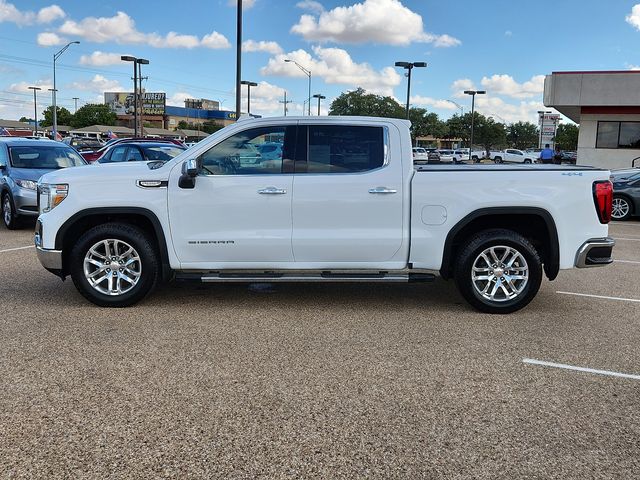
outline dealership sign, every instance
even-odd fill
[[[560,115],[556,114],[545,114],[543,115],[539,115],[539,124],[541,132],[541,138],[540,136],[541,143],[540,148],[544,147],[544,145],[548,144],[554,147],[556,142],[554,142],[558,125],[560,121]]]
[[[114,113],[119,116],[129,116],[134,114],[134,94],[130,92],[104,92],[105,102]],[[142,99],[142,114],[152,116],[161,116],[165,114],[166,93],[154,93],[146,92],[141,95]]]

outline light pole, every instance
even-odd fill
[[[307,101],[308,105],[308,116],[310,116],[310,105],[312,96],[311,95],[311,80],[312,72],[304,67],[294,60],[289,59],[285,59],[284,61],[289,63],[289,62],[293,63],[302,71],[308,76],[308,97]]]
[[[464,110],[463,106],[462,106],[456,102],[452,100],[445,100],[452,104],[456,106],[456,107],[460,109],[461,116],[464,116]]]
[[[77,111],[77,102],[79,99],[79,97],[72,97],[72,98],[74,101],[74,115]]]
[[[467,90],[463,93],[472,96],[472,103],[471,132],[470,136],[469,155],[469,162],[472,158],[472,153],[474,138],[474,131],[475,109],[475,96],[478,95],[486,94],[486,91]]]
[[[63,48],[53,55],[53,137],[55,141],[57,134],[57,116],[56,93],[57,92],[56,85],[56,62],[59,57],[73,44],[80,44],[80,41],[72,41],[65,45]]]
[[[49,88],[48,91],[52,92],[52,104],[55,105],[55,101],[56,89]],[[52,139],[55,140],[56,140],[57,132],[56,130],[53,130],[52,135],[53,133]],[[54,109],[55,111],[55,106]]]
[[[320,116],[320,114],[321,100],[326,99],[326,96],[319,94],[314,94],[313,97],[318,99],[318,106],[317,115]]]
[[[133,123],[134,137],[137,136],[138,124],[138,113],[137,90],[137,69],[136,64],[137,58],[132,56],[128,56],[124,55],[126,56],[121,56],[121,61],[133,62],[134,84],[134,121]]]
[[[139,89],[138,87],[139,97],[140,129],[140,136],[143,137],[144,135],[144,108],[142,88],[142,83],[143,77],[142,79],[141,65],[148,65],[150,60],[139,58],[135,61],[138,67],[138,75]]]
[[[248,81],[242,80],[244,81],[240,81],[241,85],[247,85],[247,93],[248,91],[247,98],[247,114],[250,115],[250,91],[251,87],[256,87],[258,84],[255,82]]]
[[[235,87],[236,101],[235,109],[236,117],[236,121],[238,121],[240,117],[241,111],[241,57],[242,31],[242,0],[237,0],[237,26],[236,59],[236,83]]]
[[[427,67],[427,62],[404,62],[398,61],[400,62],[395,62],[395,66],[403,68],[408,71],[404,74],[408,78],[407,89],[406,114],[406,118],[409,119],[410,96],[411,76],[412,69],[415,67],[423,67],[421,68]]]
[[[35,132],[36,137],[38,133],[37,107],[37,99],[36,92],[42,89],[39,87],[31,86],[27,88],[33,90],[34,96],[34,116]]]
[[[538,115],[539,113],[540,127],[539,144],[539,148],[542,149],[542,141],[544,125],[544,118],[545,114],[549,113],[553,113],[550,111],[537,111]]]

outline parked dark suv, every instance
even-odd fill
[[[86,161],[71,147],[59,142],[48,140],[23,139],[19,137],[0,137],[0,198],[3,224],[9,229],[16,229],[20,217],[37,217],[38,213],[37,200],[37,183],[41,176],[53,170],[75,166],[86,165]]]

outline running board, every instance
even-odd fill
[[[431,282],[435,280],[436,275],[428,273],[389,273],[385,272],[369,273],[343,273],[339,272],[305,273],[288,273],[276,272],[254,273],[219,273],[197,274],[193,273],[177,275],[177,279],[184,280],[198,280],[204,283],[279,283],[294,282],[373,283],[416,283]]]

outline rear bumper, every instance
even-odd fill
[[[607,265],[613,263],[612,252],[615,242],[611,237],[605,237],[607,238],[592,239],[588,240],[581,246],[576,255],[575,266],[578,268],[587,268]]]

